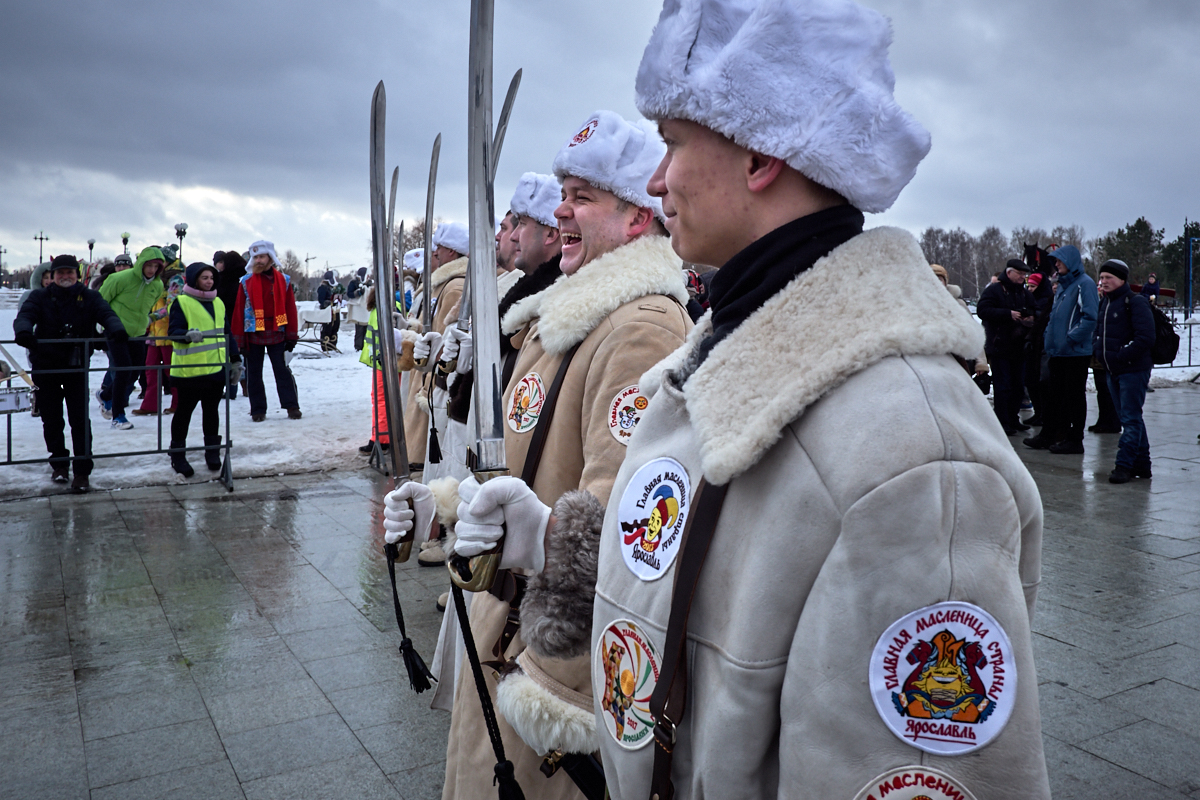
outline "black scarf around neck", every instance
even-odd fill
[[[814,213],[785,224],[752,243],[732,258],[719,269],[710,286],[713,333],[701,343],[697,355],[697,366],[705,360],[712,349],[766,302],[800,274],[834,249],[863,232],[864,218],[862,212],[850,205],[841,205]]]

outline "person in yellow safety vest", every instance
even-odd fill
[[[376,303],[376,292],[374,286],[368,291],[366,305],[369,311],[369,318],[359,359],[360,362],[375,369],[372,387],[372,408],[371,439],[358,449],[360,453],[369,454],[375,441],[379,441],[384,453],[388,450],[390,439],[389,433],[386,429],[387,421],[383,376],[381,365],[383,354],[377,339],[379,327]],[[403,304],[397,300],[395,307],[403,316]],[[399,354],[400,343],[398,338],[396,345]]]
[[[177,391],[177,407],[171,426],[170,458],[173,469],[185,477],[191,477],[195,472],[186,459],[185,451],[187,432],[192,414],[197,404],[201,404],[206,466],[213,471],[221,469],[219,422],[219,406],[225,387],[226,339],[224,329],[225,309],[216,292],[217,272],[213,266],[197,261],[186,268],[184,288],[172,306],[169,317],[168,334],[174,348],[171,371],[172,382]]]

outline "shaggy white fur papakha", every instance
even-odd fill
[[[651,208],[659,219],[665,221],[661,199],[648,194],[647,185],[666,152],[666,148],[654,124],[644,120],[630,122],[614,112],[601,110],[589,115],[555,157],[553,164],[554,175],[561,181],[570,176],[581,178],[596,187],[610,192],[635,206]]]
[[[723,484],[749,469],[778,441],[784,428],[824,395],[854,375],[886,357],[951,354],[972,358],[983,348],[984,330],[948,293],[931,270],[912,234],[899,229],[883,227],[867,231],[832,251],[791,282],[712,349],[706,360],[688,377],[682,388],[690,418],[699,434],[704,476],[713,484]],[[700,342],[713,332],[709,314],[694,327],[685,344],[641,377],[641,392],[652,397],[668,373],[687,369]],[[739,414],[730,414],[731,391],[735,391]]]
[[[645,235],[584,265],[575,274],[561,278],[545,290],[515,304],[503,317],[502,328],[506,335],[513,335],[527,322],[539,317],[538,330],[545,350],[552,354],[562,354],[584,339],[610,314],[624,304],[645,296],[656,294],[669,296],[686,306],[688,297],[681,261],[672,248],[668,236]]]
[[[849,0],[678,0],[666,3],[642,58],[636,81],[637,107],[648,119],[686,119],[712,129],[750,150],[779,158],[820,185],[835,190],[864,212],[882,212],[892,205],[930,148],[930,134],[894,101],[894,77],[887,53],[892,37],[888,19]]]

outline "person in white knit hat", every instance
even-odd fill
[[[486,522],[508,525],[503,552],[544,552],[546,581],[563,574],[550,554],[569,549],[576,565],[590,562],[584,543],[598,541],[596,594],[561,600],[561,608],[590,607],[592,720],[610,797],[870,798],[1049,798],[1030,627],[1039,579],[1042,511],[1037,489],[982,396],[952,356],[970,357],[982,348],[982,334],[941,287],[910,233],[889,227],[864,230],[863,214],[891,207],[931,146],[928,133],[894,101],[888,20],[850,0],[668,0],[646,49],[636,83],[638,110],[657,122],[668,149],[648,185],[663,211],[674,249],[686,261],[719,267],[711,288],[711,309],[678,350],[640,378],[639,393],[648,403],[610,492],[591,500],[591,526],[566,525],[517,495]],[[506,676],[499,690],[502,711],[507,687],[536,696],[546,670]],[[518,728],[535,749],[569,746],[535,723]],[[575,241],[564,225],[564,272]]]
[[[588,569],[587,516],[599,513],[578,498],[606,498],[645,405],[636,386],[641,374],[680,345],[692,325],[684,309],[687,297],[681,266],[661,225],[661,204],[644,189],[665,148],[652,125],[626,121],[614,112],[600,111],[582,120],[553,161],[563,198],[552,213],[563,235],[562,277],[545,289],[510,306],[502,321],[504,331],[520,342],[515,368],[503,394],[506,458],[513,476],[477,485],[473,477],[460,483],[457,512],[441,516],[454,531],[453,551],[469,557],[493,546],[501,531],[492,523],[499,513],[517,533],[506,548],[494,593],[476,593],[470,607],[471,628],[484,661],[494,660],[494,647],[513,665],[517,692],[496,694],[500,728],[506,752],[527,798],[574,798],[582,796],[565,770],[547,778],[540,769],[548,751],[541,742],[527,745],[517,733],[528,726],[561,732],[564,752],[592,752],[596,742],[589,690],[589,606],[570,599],[593,590],[596,575]],[[494,765],[478,698],[464,666],[454,699],[443,798],[494,798]],[[537,530],[545,528],[553,505],[557,507],[560,548],[543,550]],[[403,530],[399,501],[422,492],[415,487],[388,496],[389,525]],[[544,202],[524,209],[545,219],[545,189],[539,194],[536,179],[524,185]],[[507,621],[519,602],[520,630],[514,635]],[[439,493],[438,508],[454,509],[453,501]],[[574,563],[571,554],[582,547],[583,563]],[[534,686],[527,671],[544,681]],[[525,575],[541,573],[526,584]],[[539,450],[531,442],[543,437]]]

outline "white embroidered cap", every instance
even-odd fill
[[[464,256],[469,253],[469,233],[468,228],[465,224],[456,222],[445,222],[438,225],[432,238],[433,247],[444,246]]]
[[[613,112],[601,110],[589,115],[555,157],[553,164],[554,175],[561,181],[570,176],[578,177],[598,188],[609,191],[624,200],[640,207],[649,207],[660,220],[665,220],[660,199],[649,196],[646,186],[667,151],[654,124],[646,120],[630,122]]]
[[[887,18],[850,0],[667,0],[642,58],[636,81],[636,105],[650,119],[687,119],[708,127],[750,150],[777,157],[818,184],[837,191],[863,212],[882,212],[892,205],[930,148],[930,134],[893,100],[894,76],[887,53],[893,35]]]
[[[247,262],[252,261],[255,256],[262,254],[268,254],[276,268],[283,270],[283,267],[275,251],[275,247],[272,242],[264,240],[260,240],[253,243],[249,248]]]
[[[417,248],[408,251],[404,254],[403,261],[404,268],[413,270],[419,272],[423,271],[424,248]]]
[[[546,226],[558,229],[558,222],[554,215],[555,210],[561,202],[561,187],[555,176],[528,172],[522,175],[513,194],[510,206],[511,210],[520,217],[529,217]]]

